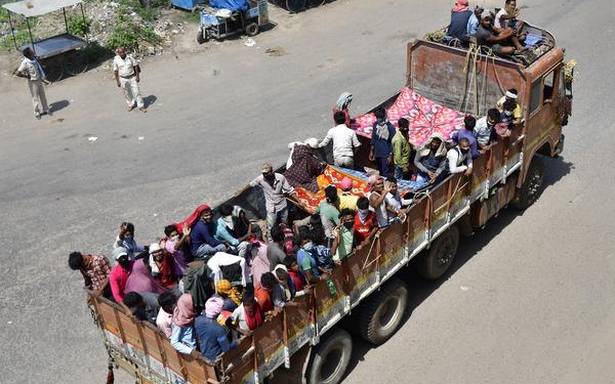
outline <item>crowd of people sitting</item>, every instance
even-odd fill
[[[318,148],[332,144],[334,164],[343,169],[354,169],[354,154],[360,143],[350,124],[347,109],[352,96],[346,93],[334,114],[335,125],[322,141],[312,139],[289,145],[291,152],[284,173],[275,172],[271,164],[263,164],[260,175],[249,184],[262,189],[267,214],[265,222],[250,219],[243,207],[223,204],[215,210],[202,204],[184,221],[166,226],[159,240],[146,246],[136,241],[134,224],[122,222],[112,248],[113,268],[106,257],[73,252],[69,256],[69,267],[82,273],[86,287],[104,295],[124,307],[138,319],[154,323],[180,353],[198,355],[211,362],[236,345],[239,338],[253,331],[286,306],[294,305],[294,298],[309,293],[312,285],[328,278],[335,267],[352,255],[354,249],[368,240],[372,234],[389,226],[396,220],[404,220],[404,208],[412,204],[412,196],[400,194],[397,182],[405,179],[413,192],[435,185],[449,174],[472,174],[472,160],[488,149],[498,138],[509,136],[513,124],[521,122],[521,109],[517,102],[517,90],[511,89],[483,118],[466,115],[463,126],[453,134],[449,142],[436,134],[421,148],[413,148],[408,139],[409,121],[403,118],[398,120],[398,130],[387,119],[384,109],[375,110],[377,121],[373,127],[369,158],[379,169],[370,174],[367,181],[369,192],[362,196],[353,193],[353,181],[346,177],[337,185],[329,185],[324,188],[324,198],[313,213],[289,220],[289,202],[299,187],[315,193],[319,188],[316,179],[326,165],[317,155]]]
[[[523,22],[519,18],[520,13],[516,0],[505,0],[504,7],[494,12],[484,9],[481,5],[477,5],[471,11],[468,0],[456,0],[451,13],[451,19],[447,31],[448,40],[456,39],[464,44],[468,44],[474,37],[478,45],[489,46],[496,55],[509,55],[522,52],[526,49],[524,42],[527,36],[522,32]]]

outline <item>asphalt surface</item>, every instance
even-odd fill
[[[245,47],[240,39],[198,50],[178,49],[174,55],[145,61],[142,88],[151,105],[148,113],[128,112],[108,72],[94,71],[50,86],[47,99],[59,108],[53,116],[36,122],[22,80],[0,77],[0,241],[2,245],[0,284],[0,361],[3,383],[70,383],[103,382],[106,372],[106,356],[100,336],[89,316],[79,274],[67,269],[67,253],[74,249],[95,253],[109,253],[119,223],[130,219],[137,227],[136,239],[145,244],[161,234],[165,224],[183,217],[198,203],[219,201],[256,175],[261,161],[283,162],[288,142],[313,136],[321,137],[330,125],[330,108],[340,92],[350,90],[355,96],[353,111],[362,112],[388,97],[403,85],[405,70],[405,42],[447,23],[449,2],[343,0],[293,16],[274,11],[277,27],[256,37],[256,47]],[[565,132],[567,136],[563,158],[547,161],[547,188],[537,203],[522,214],[505,212],[463,244],[450,274],[439,283],[427,283],[406,272],[412,294],[407,319],[397,334],[385,344],[373,350],[358,340],[346,383],[414,382],[419,383],[615,383],[615,294],[613,246],[615,216],[612,123],[615,117],[609,102],[615,81],[612,71],[615,4],[611,0],[563,1],[527,0],[522,17],[553,32],[570,57],[579,60],[575,90],[574,114]],[[133,382],[119,373],[117,383]]]

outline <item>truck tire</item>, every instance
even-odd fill
[[[408,290],[406,284],[397,278],[393,278],[378,291],[369,296],[365,302],[361,304],[358,320],[359,333],[363,339],[375,346],[382,344],[392,336],[398,329],[402,321],[407,306],[408,298]]]
[[[523,210],[527,208],[537,201],[544,188],[544,162],[541,155],[535,155],[531,162],[522,187],[518,189],[515,197],[510,204],[517,210]]]
[[[246,25],[245,30],[246,35],[250,37],[256,36],[259,32],[259,27],[258,23],[254,22],[253,22]]]
[[[458,248],[459,242],[459,230],[456,225],[453,225],[432,242],[431,247],[423,255],[418,264],[418,272],[423,278],[431,280],[437,280],[446,272],[452,263]]]
[[[199,44],[202,44],[208,41],[208,37],[209,37],[207,32],[202,29],[204,28],[199,28],[198,32],[197,33],[196,39]]]
[[[352,338],[345,330],[336,327],[332,329],[324,336],[313,350],[309,366],[306,372],[307,384],[337,384],[341,382],[350,361],[352,350]]]

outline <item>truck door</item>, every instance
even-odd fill
[[[553,144],[558,142],[561,130],[561,118],[559,109],[562,103],[560,99],[560,94],[559,90],[560,86],[561,66],[557,66],[532,82],[530,96],[527,130],[526,136],[529,144],[530,153],[544,144],[545,138],[550,137],[549,142]],[[552,153],[544,153],[548,156]]]

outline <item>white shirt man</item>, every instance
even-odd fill
[[[141,96],[139,86],[140,76],[137,61],[132,56],[127,54],[123,48],[118,48],[116,51],[117,55],[113,58],[113,69],[117,84],[117,86],[123,89],[128,107],[128,111],[132,111],[137,106],[142,112],[146,112],[143,100]]]
[[[326,147],[332,139],[333,143],[333,152],[334,164],[341,167],[352,168],[354,167],[354,149],[359,147],[360,143],[355,132],[344,124],[346,123],[341,123],[329,130],[325,138],[320,142],[319,147]]]
[[[472,169],[473,164],[469,149],[469,143],[467,147],[462,149],[459,145],[452,148],[447,152],[447,155],[449,171],[452,174],[460,173],[465,172],[468,176]]]
[[[49,114],[49,110],[43,85],[46,80],[46,76],[40,64],[34,56],[33,51],[29,48],[25,48],[23,52],[24,58],[17,70],[16,73],[19,76],[27,79],[28,88],[30,92],[34,109],[35,116],[38,120],[42,114]]]

